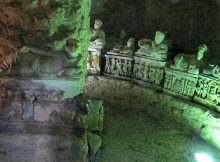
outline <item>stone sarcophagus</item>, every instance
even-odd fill
[[[205,56],[208,49],[209,48],[205,45],[200,45],[196,54],[185,54],[181,53],[176,55],[174,58],[173,62],[170,62],[167,66],[165,73],[164,87],[164,91],[172,95],[185,99],[190,100],[193,98],[195,91],[199,73],[204,67],[206,63],[204,60],[204,56]]]
[[[154,60],[149,59],[141,57],[135,56],[134,58],[135,64],[134,62],[133,75],[133,81],[139,84],[152,88],[159,90],[162,90],[162,87],[164,75],[164,69],[166,62],[165,62]]]
[[[214,109],[220,112],[220,80],[211,76],[201,74],[199,76],[196,88],[195,97],[194,95],[194,100],[199,103],[204,104],[204,105]]]
[[[191,100],[192,99],[195,92],[198,76],[197,74],[193,74],[177,70],[170,68],[165,68],[165,77],[163,91],[169,94],[182,98],[187,100]]]
[[[130,80],[132,75],[132,68],[133,60],[132,56],[121,55],[117,53],[109,52],[107,52],[106,56],[105,54],[106,59],[106,63],[104,71],[105,75],[111,75],[111,76],[119,78],[124,79]]]
[[[162,90],[163,79],[164,77],[164,68],[166,64],[166,61],[168,57],[168,46],[165,39],[166,34],[164,33],[165,32],[157,31],[155,35],[155,36],[154,40],[146,39],[142,39],[138,41],[139,48],[135,53],[134,61],[135,60],[133,71],[133,81],[142,85],[159,90]]]

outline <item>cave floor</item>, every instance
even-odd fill
[[[149,113],[142,110],[131,110],[127,108],[123,107],[106,104],[105,107],[105,128],[103,140],[103,145],[96,158],[95,161],[102,162],[196,162],[194,155],[194,153],[207,153],[212,156],[215,160],[215,162],[220,162],[220,153],[214,148],[205,142],[189,129],[188,129],[181,125],[178,125],[173,122],[168,120],[161,117],[157,118],[152,118]]]
[[[38,161],[44,162],[63,161],[67,162],[71,162],[72,156],[71,147],[71,140],[70,136],[68,137],[56,136],[46,135],[42,135],[20,134],[16,134],[10,135],[0,134],[1,141],[0,160],[2,162],[40,162]]]
[[[43,127],[38,125],[37,127],[31,125],[31,129],[25,130],[23,132],[19,131],[14,131],[17,129],[13,129],[13,131],[8,131],[1,130],[0,137],[0,162],[72,162],[74,161],[78,162],[85,161],[82,159],[87,158],[87,154],[85,150],[87,145],[86,140],[83,136],[84,136],[84,132],[80,130],[70,131],[64,128],[57,130],[57,128],[52,128],[54,133],[48,133],[47,129],[51,129],[46,126]],[[16,127],[20,127],[20,124],[16,124]]]
[[[104,123],[105,123],[103,135],[103,144],[98,154],[90,161],[97,162],[196,162],[194,154],[202,152],[207,153],[212,156],[215,161],[213,162],[220,162],[220,153],[214,148],[197,136],[194,132],[180,124],[177,124],[161,116],[156,116],[152,117],[152,114],[143,109],[128,108],[124,106],[117,106],[106,102],[104,106],[105,112]],[[85,136],[85,132],[80,130],[74,130],[71,128],[63,126],[53,127],[46,125],[37,123],[37,126],[32,123],[23,125],[21,122],[14,122],[0,121],[0,162],[84,162],[87,157],[86,151],[87,143]]]

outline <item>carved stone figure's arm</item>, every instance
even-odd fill
[[[126,46],[119,52],[123,53],[127,53],[125,54],[129,53],[133,53],[131,52],[133,51],[131,47],[129,47]]]
[[[183,56],[184,55],[180,54],[174,57],[174,64],[177,68],[181,68],[180,67],[183,62],[184,61]]]
[[[189,65],[189,70],[193,70],[196,69],[196,65]]]
[[[23,46],[20,50],[21,53],[26,53],[30,52],[38,55],[47,56],[54,57],[54,53],[49,51],[47,51],[37,48],[25,46]]]
[[[213,76],[217,78],[220,78],[220,70],[218,66],[215,66],[215,67],[212,71]]]
[[[154,48],[156,48],[156,45],[154,41],[152,41],[151,47]]]
[[[92,36],[92,39],[91,40],[96,44],[103,43],[101,44],[105,45],[106,39],[105,32],[102,30],[100,30],[96,35]]]
[[[161,44],[163,45],[159,46],[158,51],[162,53],[167,53],[168,51],[168,46],[165,44]]]
[[[91,29],[91,40],[89,40],[93,42],[96,38],[97,39],[99,32],[94,30],[95,29]]]
[[[168,53],[168,46],[165,44],[156,45],[154,41],[152,44],[152,51],[158,53],[159,54],[163,54]]]
[[[101,38],[102,39],[104,44],[105,44],[106,40],[106,36],[104,31],[101,30],[100,35],[99,33],[99,38]]]

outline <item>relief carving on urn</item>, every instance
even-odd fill
[[[164,74],[164,69],[166,62],[164,62],[153,60],[135,56],[134,58],[135,64],[134,62],[133,75],[133,81],[139,84],[152,88],[159,90],[163,90],[162,89]]]
[[[135,43],[135,39],[133,38],[129,38],[126,45],[119,44],[114,46],[113,49],[105,54],[106,61],[105,70],[104,69],[105,75],[109,75],[120,78],[130,80],[132,76],[133,59],[134,47]]]
[[[125,57],[117,55],[107,54],[105,56],[106,60],[105,71],[105,75],[109,75],[120,78],[125,79],[129,79],[130,81],[132,74],[132,65],[133,59],[129,57]]]
[[[201,74],[203,75],[199,75],[198,81],[197,83],[195,95],[194,99],[195,101],[203,104],[218,111],[220,111],[220,83],[219,79],[205,75]]]
[[[180,71],[177,71],[169,68],[165,68],[165,77],[164,82],[163,91],[169,94],[182,98],[187,100],[191,100],[194,95],[194,94],[196,87],[198,76],[199,75],[194,75]]]

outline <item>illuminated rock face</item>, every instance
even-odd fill
[[[67,40],[71,39],[75,39],[78,41],[77,46],[77,52],[79,53],[78,60],[73,63],[74,67],[80,68],[80,72],[84,73],[86,69],[86,63],[87,53],[90,37],[90,33],[89,24],[90,20],[89,16],[90,8],[90,0],[70,1],[62,1],[54,0],[56,1],[36,0],[32,1],[24,0],[19,1],[15,0],[11,1],[3,0],[0,5],[0,41],[1,39],[0,48],[0,53],[1,57],[0,62],[0,68],[3,73],[9,74],[14,73],[21,76],[25,75],[29,76],[37,73],[32,69],[36,69],[36,65],[54,72],[54,68],[60,66],[61,70],[66,64],[66,62],[62,62],[63,57],[65,57],[65,52],[63,52],[66,45]],[[24,50],[23,46],[27,47],[31,47],[35,50]],[[72,72],[68,77],[71,77],[76,73]],[[56,60],[58,61],[52,62],[47,60]],[[71,65],[71,60],[67,60]],[[16,67],[16,71],[15,73],[14,67]]]
[[[90,38],[89,16],[90,8],[90,0],[67,0],[63,1],[57,0],[0,0],[0,109],[0,126],[1,132],[7,132],[4,134],[0,133],[2,140],[0,145],[5,145],[1,148],[7,151],[7,156],[1,156],[0,159],[13,162],[22,161],[87,161],[88,147],[86,133],[83,128],[79,131],[72,128],[78,123],[74,122],[76,110],[79,106],[73,106],[74,102],[78,102],[73,97],[79,94],[84,85],[86,70],[87,51]],[[6,134],[12,130],[15,136],[10,137]],[[21,147],[15,151],[11,151],[20,144]],[[10,129],[16,125],[18,129]],[[7,122],[8,128],[4,126]],[[13,155],[22,155],[20,157]],[[82,112],[79,114],[83,117]]]

